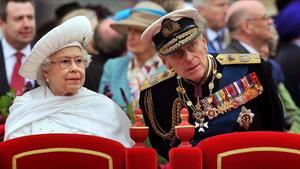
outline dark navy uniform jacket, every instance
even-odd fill
[[[214,86],[213,93],[251,73],[255,72],[263,88],[263,93],[255,98],[242,105],[254,113],[253,121],[247,130],[239,125],[237,121],[242,106],[239,107],[210,120],[206,117],[205,121],[208,121],[208,128],[204,128],[205,132],[199,132],[198,128],[195,128],[195,134],[191,142],[194,146],[200,141],[208,137],[220,134],[239,131],[251,131],[260,130],[283,131],[283,111],[281,103],[278,96],[277,91],[268,68],[263,60],[259,59],[261,63],[251,63],[231,64],[225,65],[217,61],[217,68],[218,72],[222,73],[222,79],[214,79]],[[178,113],[172,116],[172,111],[177,108],[172,106],[178,95],[176,89],[178,86],[176,75],[173,74],[166,78],[162,79],[156,79],[153,77],[150,81],[156,80],[152,85],[145,88],[141,85],[140,108],[142,109],[145,122],[149,129],[149,136],[151,144],[157,151],[162,156],[168,159],[168,152],[171,147],[177,146],[180,142],[176,137],[174,132],[169,132],[172,127],[172,120],[178,124]],[[195,104],[197,99],[194,96],[194,85],[182,79],[183,86],[191,101]],[[205,84],[202,85],[202,96],[205,97],[209,95],[208,85],[210,81],[209,79]],[[194,120],[192,116],[193,111],[189,108],[189,122],[194,125]],[[164,138],[157,132],[157,128],[161,128],[166,134]]]

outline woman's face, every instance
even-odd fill
[[[151,50],[155,50],[155,49],[152,43],[146,43],[140,40],[142,34],[144,30],[132,27],[130,27],[128,31],[127,38],[127,49],[132,53],[135,55],[139,55],[150,52]]]
[[[48,70],[43,73],[44,77],[46,80],[50,89],[55,96],[59,96],[72,95],[76,94],[83,84],[85,80],[85,67],[86,63],[83,58],[82,50],[78,47],[72,46],[74,47],[68,47],[60,50],[50,56],[51,63]]]

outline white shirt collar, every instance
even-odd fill
[[[216,32],[213,30],[209,28],[206,28],[206,34],[209,41],[214,41],[217,37],[219,35],[224,34],[222,33],[226,30],[222,29],[217,32]]]
[[[14,47],[12,47],[6,40],[4,36],[2,40],[3,53],[5,58],[13,56],[17,51]],[[30,44],[29,44],[24,47],[26,48],[24,48],[21,50],[20,50],[23,54],[24,56],[28,57],[30,54],[31,48]]]
[[[260,53],[258,51],[249,45],[243,42],[244,41],[239,41],[240,44],[250,53]]]
[[[209,41],[214,41],[215,40],[217,36],[217,32],[216,32],[209,28],[207,28],[206,31],[207,37]]]

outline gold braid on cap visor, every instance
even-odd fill
[[[189,42],[194,40],[195,39],[199,36],[200,32],[198,27],[195,27],[183,33],[178,35],[175,37],[170,41],[164,45],[159,49],[159,53],[162,55],[169,55],[174,52],[179,48],[183,46]]]

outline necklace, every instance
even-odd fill
[[[217,65],[215,60],[213,56],[209,55],[207,55],[208,63],[208,68],[205,77],[201,81],[199,84],[195,85],[195,90],[196,104],[194,105],[189,97],[186,93],[186,91],[182,83],[182,78],[179,76],[177,76],[178,87],[176,89],[179,95],[179,96],[183,101],[186,107],[189,107],[193,112],[193,118],[195,118],[195,128],[199,127],[199,131],[205,132],[204,131],[204,127],[208,129],[208,122],[204,122],[205,118],[206,115],[210,118],[211,115],[217,115],[215,108],[211,105],[212,101],[212,97],[208,97],[207,99],[200,100],[201,97],[202,99],[202,89],[201,85],[204,84],[207,79],[212,75],[211,80],[208,86],[209,90],[209,96],[212,96],[212,92],[214,88],[214,81],[216,77],[217,72]]]

